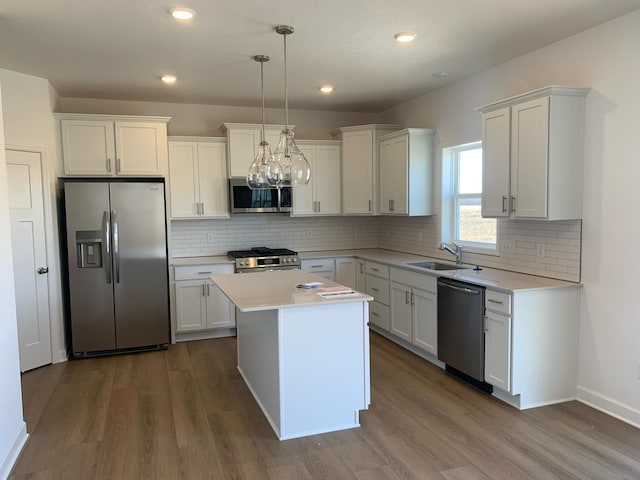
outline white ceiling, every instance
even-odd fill
[[[272,60],[264,65],[267,106],[283,105],[283,38],[272,30],[276,24],[294,25],[295,33],[287,38],[290,107],[323,110],[377,112],[438,87],[639,8],[640,0],[222,0],[180,0],[198,13],[191,23],[177,23],[167,12],[175,4],[170,0],[0,0],[0,67],[47,78],[62,97],[73,97],[248,106],[260,105],[259,66],[251,56],[266,53]],[[393,40],[394,33],[410,30],[419,34],[414,44],[400,45]],[[164,72],[178,75],[178,83],[168,88],[158,80]],[[336,86],[332,96],[321,95],[318,89],[325,82]],[[433,72],[448,71],[448,78],[433,78]]]

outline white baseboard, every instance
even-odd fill
[[[53,362],[51,363],[60,363],[65,362],[69,359],[68,358],[66,350],[59,350],[55,358],[53,358]]]
[[[0,460],[0,479],[5,480],[8,478],[14,465],[28,438],[26,427],[26,423],[23,421],[19,426],[14,435],[4,455]]]
[[[616,400],[584,387],[577,386],[577,400],[589,406],[629,424],[640,429],[640,410],[634,408]]]

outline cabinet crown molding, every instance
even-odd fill
[[[222,133],[226,134],[229,129],[253,129],[257,128],[262,129],[262,124],[240,123],[231,123],[225,122],[218,128]],[[265,124],[265,129],[270,130],[281,130],[285,128],[285,125],[273,124]],[[296,125],[288,125],[288,128],[292,130],[294,129]]]
[[[54,112],[54,118],[61,120],[88,120],[115,121],[123,122],[124,121],[144,121],[168,123],[171,119],[171,117],[159,116],[149,116],[127,115],[96,114],[76,113],[66,113]]]
[[[173,136],[168,136],[167,140],[171,142],[196,142],[217,143],[226,143],[226,137],[217,137],[195,136],[181,136],[175,135]]]
[[[399,130],[405,127],[401,124],[367,124],[364,125],[340,127],[337,129],[330,132],[331,137],[335,137],[343,133],[356,131],[367,130]]]
[[[551,85],[539,89],[528,92],[482,106],[476,108],[475,110],[480,113],[488,112],[502,108],[511,106],[518,103],[535,99],[554,95],[567,96],[574,96],[583,97],[587,95],[591,88],[576,87],[572,86]]]
[[[394,138],[396,137],[409,135],[410,136],[418,136],[422,135],[426,136],[430,135],[434,135],[436,130],[428,128],[408,128],[401,130],[383,135],[383,136],[378,137],[378,141],[382,141]]]

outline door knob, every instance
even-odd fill
[[[48,273],[48,268],[46,267],[39,267],[37,271],[38,274],[44,274]]]

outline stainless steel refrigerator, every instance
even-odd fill
[[[68,263],[68,293],[67,312],[72,356],[77,357],[166,347],[169,341],[169,314],[165,198],[163,182],[139,181],[85,181],[63,180]]]

